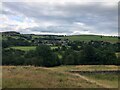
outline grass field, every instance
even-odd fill
[[[84,75],[85,78],[81,78],[80,76],[73,73],[68,72],[68,71],[73,70],[115,70],[119,68],[117,66],[109,65],[111,66],[97,65],[79,65],[77,66],[62,66],[47,68],[43,67],[25,66],[3,66],[3,88],[117,88],[118,86],[118,77],[115,75],[106,75],[102,74],[91,76],[93,75]],[[91,82],[91,80],[93,80],[96,82]],[[96,83],[100,83],[102,85],[100,85]],[[85,79],[86,77],[87,79],[87,80]]]
[[[35,38],[43,38],[43,36],[40,36],[32,35],[33,40]]]
[[[87,42],[92,40],[99,41],[105,41],[113,43],[118,42],[118,38],[114,37],[106,36],[102,36],[102,39],[101,36],[95,35],[74,35],[72,36],[61,37],[64,39],[68,39],[72,41],[83,41]]]
[[[36,46],[15,46],[13,47],[10,48],[21,50],[26,51],[32,50],[35,50]]]
[[[34,50],[36,49],[36,46],[16,46],[12,47],[9,48],[11,48],[21,50],[25,51]],[[51,46],[51,49],[59,48],[57,46]]]

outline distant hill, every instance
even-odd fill
[[[13,31],[9,31],[7,32],[2,32],[2,35],[17,35],[21,33]]]
[[[10,36],[14,38],[15,35],[15,38],[18,37],[22,36],[21,35],[25,37],[29,37],[27,36],[31,37],[30,36],[33,38],[42,38],[40,37],[44,38],[51,37],[51,36],[55,38],[62,39],[64,40],[67,39],[71,41],[83,41],[88,42],[92,40],[95,41],[101,41],[114,43],[118,42],[118,37],[116,36],[108,36],[94,35],[73,35],[69,36],[59,35],[42,35],[28,34],[21,34],[18,32],[13,31],[10,31],[6,32],[2,32],[2,35],[5,36]]]

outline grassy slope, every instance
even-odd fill
[[[118,42],[118,38],[114,37],[107,36],[103,36],[101,39],[101,36],[93,35],[74,35],[72,36],[61,37],[67,39],[68,39],[72,41],[86,41],[87,42],[91,40],[101,41],[105,41],[113,43]]]
[[[75,69],[73,70],[93,70],[97,69],[100,70],[104,69],[109,70],[114,69],[118,69],[118,67],[114,66],[92,66],[86,65],[88,66],[63,66],[48,68],[39,67],[27,66],[3,66],[3,88],[13,87],[16,88],[20,87],[21,88],[43,88],[41,87],[50,88],[66,88],[64,87],[71,88],[77,87],[82,88],[96,88],[100,87],[100,86],[85,80],[84,79],[74,75],[74,74],[67,72],[67,71]],[[105,78],[101,80],[103,81],[106,86],[110,86],[110,83],[107,82],[112,82],[107,78]],[[116,87],[116,84],[117,80],[113,83],[113,87]],[[96,78],[92,78],[90,79],[97,80]],[[114,77],[113,75],[112,78]],[[104,82],[105,80],[106,82]]]

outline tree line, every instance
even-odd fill
[[[112,48],[112,44],[108,45],[108,43],[104,45],[101,44],[97,45],[98,41],[96,44],[95,42],[93,43],[91,42],[82,44],[79,42],[74,42],[74,44],[70,43],[68,44],[71,44],[70,47],[64,46],[60,47],[62,48],[57,48],[52,50],[49,45],[41,45],[37,46],[35,50],[31,50],[27,52],[19,50],[17,50],[10,48],[3,48],[2,53],[2,64],[5,65],[28,65],[41,66],[50,67],[62,65],[114,65],[119,65],[120,63],[119,59],[120,60],[119,56],[118,59],[115,54],[116,50]],[[59,53],[62,57],[63,58],[59,58]],[[79,48],[78,45],[81,45]]]

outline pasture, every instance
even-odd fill
[[[27,51],[31,50],[35,50],[36,48],[36,46],[15,46],[13,47],[9,47],[11,48],[19,50]],[[51,46],[51,49],[59,48],[57,46]]]
[[[13,46],[15,47],[11,47],[11,48],[19,50],[27,51],[31,50],[35,50],[36,46]]]
[[[109,42],[113,43],[118,42],[118,38],[117,37],[103,36],[102,37],[98,35],[75,35],[71,36],[66,36],[61,38],[66,39],[73,41],[83,41],[88,42],[92,40],[97,41],[102,41]]]

